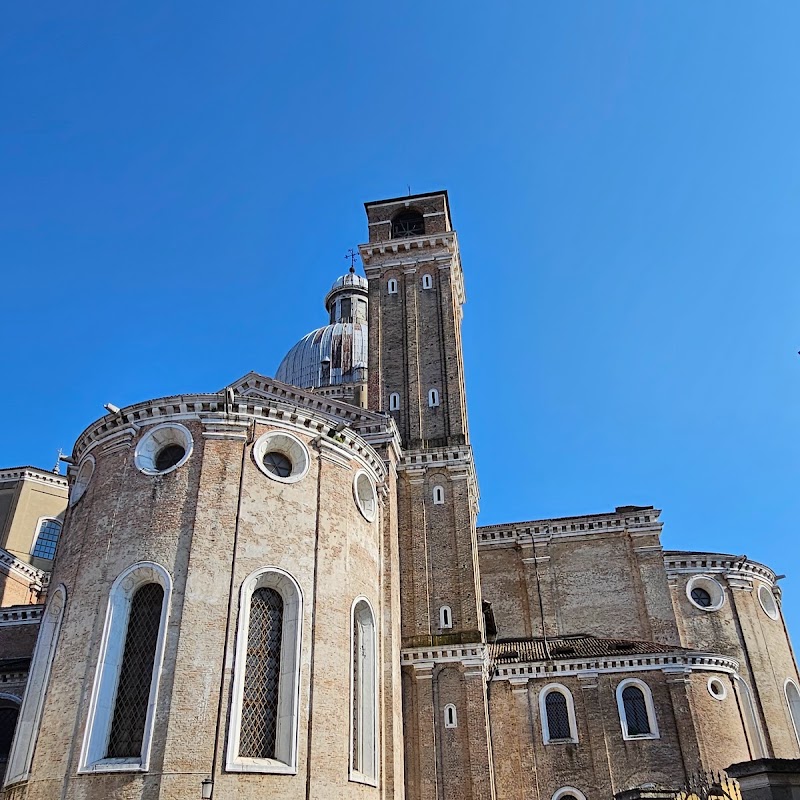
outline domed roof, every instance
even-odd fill
[[[325,297],[325,304],[330,316],[330,324],[312,331],[291,348],[280,364],[274,377],[278,380],[305,389],[313,389],[344,384],[365,384],[367,377],[368,345],[367,321],[367,279],[356,274],[352,271],[337,279]]]

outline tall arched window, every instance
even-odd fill
[[[425,230],[424,219],[422,214],[413,210],[406,210],[397,214],[393,219],[391,233],[393,239],[410,237],[424,234]]]
[[[351,780],[374,784],[377,776],[377,705],[376,638],[374,614],[368,600],[360,598],[353,603],[351,637],[352,651],[351,674]]]
[[[17,698],[1,693],[0,694],[0,786],[2,786],[3,778],[6,771],[6,767],[8,762],[19,714],[19,702]]]
[[[429,390],[428,399],[429,407],[435,407],[440,405],[439,393],[437,389],[433,388]]]
[[[392,411],[399,410],[400,406],[400,397],[399,393],[394,392],[390,393],[389,400],[389,410]]]
[[[300,646],[301,641],[302,597],[299,586],[292,576],[280,569],[268,567],[251,574],[243,583],[241,590],[227,758],[227,769],[231,771],[273,772],[289,774],[296,774]]]
[[[99,654],[80,766],[80,771],[147,771],[149,764],[149,755],[164,649],[172,583],[168,571],[154,562],[140,562],[125,570],[112,585],[105,628]]]
[[[40,519],[37,529],[37,533],[34,546],[31,554],[35,557],[52,560],[54,557],[58,541],[62,528],[62,524],[57,518],[45,517]]]
[[[616,695],[623,735],[624,739],[659,738],[658,730],[650,688],[643,681],[636,679],[628,679],[623,681],[617,686]]]
[[[766,743],[755,708],[751,691],[748,685],[738,674],[733,674],[733,680],[738,694],[744,720],[745,731],[752,758],[756,760],[767,756]]]
[[[457,714],[455,705],[451,704],[447,704],[444,708],[444,724],[445,728],[456,728],[458,724],[457,719]]]
[[[789,711],[795,734],[800,745],[800,691],[795,683],[791,679],[787,679],[784,687]]]
[[[545,744],[560,742],[578,742],[577,729],[573,698],[570,691],[564,686],[560,684],[549,684],[540,691],[539,702],[543,739]]]
[[[43,616],[31,663],[30,671],[24,699],[21,707],[17,734],[9,758],[7,773],[7,783],[15,782],[27,778],[32,758],[34,744],[36,740],[51,668],[57,644],[66,601],[66,589],[62,584],[50,591],[46,609]]]

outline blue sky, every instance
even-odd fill
[[[216,390],[252,368],[270,375],[293,342],[325,320],[321,297],[346,264],[343,253],[367,237],[363,201],[447,187],[460,239],[468,293],[464,328],[470,415],[482,493],[482,523],[602,511],[624,504],[653,504],[664,510],[664,546],[744,553],[783,572],[786,616],[800,640],[800,577],[798,459],[800,189],[799,4],[789,2],[439,3],[255,3],[81,2],[67,5],[48,1],[6,7],[1,28],[0,222],[4,331],[1,463],[50,466],[109,401],[119,405],[181,392]]]

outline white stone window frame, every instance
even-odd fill
[[[440,406],[440,395],[438,389],[434,388],[431,388],[428,393],[428,404],[431,408]]]
[[[451,703],[449,703],[444,706],[443,713],[444,727],[447,729],[453,729],[458,727],[458,718],[456,706]]]
[[[577,724],[573,696],[569,689],[562,684],[554,682],[546,685],[540,690],[538,698],[543,740],[543,744],[570,744],[578,743],[578,737]],[[552,739],[550,735],[546,704],[547,696],[553,692],[559,693],[566,698],[570,735],[569,739]]]
[[[355,474],[353,480],[353,494],[355,502],[362,516],[370,523],[374,522],[377,516],[378,502],[377,490],[374,479],[366,470],[360,469]],[[366,485],[364,481],[368,482],[371,493],[371,497],[368,503],[361,496],[360,488]]]
[[[431,274],[427,273],[422,275],[422,280],[421,282],[423,290],[429,290],[433,289],[433,279]]]
[[[754,759],[767,758],[766,742],[759,717],[757,713],[750,688],[746,681],[739,674],[733,674],[733,681],[738,690],[739,699],[745,723],[745,736]]]
[[[59,638],[60,631],[67,599],[67,592],[64,584],[59,584],[56,588],[51,590],[45,611],[43,615],[31,663],[29,676],[19,714],[15,733],[7,764],[5,785],[25,780],[29,777],[33,754],[37,739],[52,665]]]
[[[396,392],[392,392],[389,396],[389,411],[396,411],[400,409],[400,394]]]
[[[58,523],[59,527],[59,533],[56,542],[56,550],[62,533],[63,533],[63,521],[57,517],[51,516],[43,516],[38,519],[36,527],[36,534],[31,546],[30,555],[34,556],[37,544],[42,531],[42,527],[44,523],[49,521]],[[35,557],[47,560],[53,560],[43,556],[36,555]],[[54,552],[53,559],[55,556],[55,550]]]
[[[757,593],[758,601],[762,609],[768,618],[774,621],[778,621],[780,614],[778,604],[776,598],[767,583],[759,582]],[[764,597],[769,598],[765,601]]]
[[[787,678],[784,684],[784,691],[790,718],[799,747],[800,745],[800,689],[795,681],[791,678]],[[790,696],[790,686],[794,693],[793,697]]]
[[[388,294],[393,295],[398,294],[398,282],[396,278],[389,278],[387,284],[387,290]]]
[[[359,623],[357,617],[359,606],[364,606],[368,612],[371,623],[371,635],[366,627],[370,640],[368,656],[371,656],[371,669],[366,671],[367,683],[356,687],[352,665],[350,671],[350,707],[349,766],[349,780],[355,782],[377,787],[378,783],[378,724],[379,692],[377,661],[377,639],[376,616],[372,605],[366,596],[358,596],[351,605],[350,651],[352,655],[355,643],[356,627]],[[353,743],[354,736],[353,725],[353,707],[356,701],[356,692],[361,690],[358,707],[359,717],[359,749],[361,754],[368,753],[371,761],[361,765],[361,770],[354,764]],[[370,710],[371,714],[364,715],[365,707]]]
[[[137,468],[143,473],[150,476],[160,476],[168,474],[182,467],[192,455],[194,443],[193,436],[187,427],[179,423],[167,422],[153,426],[146,431],[139,441],[134,452],[134,462]],[[155,460],[158,454],[162,449],[171,444],[178,444],[184,447],[185,453],[178,462],[164,470],[155,469]],[[158,441],[158,436],[168,436],[164,443]],[[151,445],[153,441],[157,442],[155,448]]]
[[[444,605],[440,607],[439,612],[440,629],[449,629],[453,627],[453,616],[451,607],[448,605]]]
[[[269,478],[281,483],[292,484],[302,480],[307,474],[310,468],[311,458],[306,444],[298,437],[288,431],[278,430],[269,430],[257,438],[252,449],[252,457],[259,470]],[[269,452],[278,452],[287,457],[293,466],[290,475],[283,477],[270,472],[264,464],[264,456]]]
[[[143,561],[129,566],[116,578],[110,590],[104,628],[100,646],[78,769],[78,773],[115,772],[148,772],[150,755],[160,680],[162,671],[171,601],[172,579],[167,569],[155,562]],[[133,596],[140,587],[150,583],[160,584],[164,592],[160,617],[140,758],[109,758],[105,756],[112,724],[118,683],[123,659],[129,618]]]
[[[727,697],[727,688],[720,677],[712,675],[708,678],[707,685],[708,691],[712,698],[718,701],[724,701]],[[718,690],[711,687],[718,686]]]
[[[69,507],[73,506],[84,496],[93,476],[95,470],[96,464],[95,458],[91,455],[87,455],[81,462],[78,468],[77,475],[74,483],[69,494]]]
[[[560,799],[571,795],[574,796],[575,800],[586,800],[586,796],[579,790],[571,786],[564,786],[557,790],[552,796],[552,800],[562,800]]]
[[[303,613],[303,594],[298,582],[290,573],[275,566],[265,566],[250,574],[243,582],[241,587],[230,717],[225,769],[229,772],[270,773],[292,775],[297,774],[300,674]],[[275,751],[276,759],[245,757],[239,755],[244,685],[252,598],[255,591],[262,588],[271,588],[280,594],[284,604],[282,621],[281,660],[278,694],[278,719]]]
[[[620,682],[616,688],[616,698],[623,739],[629,741],[659,739],[660,735],[651,691],[649,686],[642,680],[635,678],[629,678]],[[628,731],[627,719],[622,696],[624,689],[629,686],[636,686],[642,691],[644,699],[650,732],[646,734],[630,735]]]
[[[725,602],[725,591],[723,586],[715,579],[707,575],[695,575],[686,583],[686,595],[688,600],[694,607],[706,612],[714,612],[720,610],[723,606]],[[691,591],[696,588],[704,589],[709,595],[712,601],[710,607],[703,606],[695,601],[691,596]]]
[[[445,491],[443,485],[435,485],[432,490],[432,497],[434,505],[445,505]]]

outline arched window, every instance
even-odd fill
[[[366,598],[358,598],[352,607],[352,620],[351,719],[351,779],[374,784],[377,776],[377,688],[376,663],[376,639],[374,615]]]
[[[62,524],[58,519],[49,517],[43,517],[39,521],[35,543],[31,553],[35,557],[52,560],[54,557],[58,540],[62,529]]]
[[[444,708],[444,724],[445,728],[456,728],[458,725],[455,705],[451,704],[447,704]]]
[[[800,745],[800,691],[795,683],[791,679],[787,679],[784,687],[789,711],[795,734]]]
[[[400,397],[399,393],[394,392],[390,393],[389,400],[389,410],[394,411],[399,410],[400,406]]]
[[[542,688],[539,694],[540,718],[541,716],[543,740],[545,744],[560,742],[570,742],[574,743],[578,741],[577,729],[573,698],[570,691],[564,686],[560,684],[550,684]]]
[[[437,505],[442,505],[445,503],[445,499],[444,488],[439,485],[433,487],[433,503]]]
[[[659,737],[656,719],[650,689],[643,681],[636,679],[623,680],[617,687],[616,692],[618,709],[624,739],[655,738]]]
[[[565,786],[556,791],[553,795],[552,800],[587,800],[584,794],[575,788],[570,786]]]
[[[115,581],[111,588],[105,628],[99,654],[80,766],[80,771],[147,771],[149,764],[149,756],[164,648],[172,584],[169,574],[163,567],[152,562],[140,562],[127,569]]]
[[[389,278],[387,286],[389,294],[398,294],[398,281],[394,278]]]
[[[29,676],[24,699],[20,711],[19,731],[11,750],[6,774],[8,783],[20,781],[28,777],[32,758],[34,744],[36,740],[51,668],[57,644],[66,601],[66,589],[62,584],[50,592],[46,609],[43,616],[31,663]],[[0,765],[0,776],[3,769]]]
[[[429,390],[428,399],[429,407],[436,407],[440,405],[439,393],[437,389],[433,388]]]
[[[278,568],[268,567],[251,574],[243,583],[241,590],[227,758],[227,769],[231,771],[271,772],[289,774],[296,774],[300,647],[301,643],[302,597],[299,586],[292,576]]]
[[[392,221],[392,238],[406,238],[421,235],[425,233],[424,219],[422,214],[413,210],[406,210],[397,214]]]
[[[748,685],[737,673],[733,677],[743,714],[745,731],[752,759],[758,759],[767,757],[766,742],[755,709],[751,691]]]
[[[433,288],[433,280],[431,275],[426,273],[422,277],[422,288],[425,290],[429,290]]]
[[[0,786],[2,786],[2,782],[6,769],[19,714],[19,703],[18,699],[10,695],[4,694],[0,694]]]
[[[452,628],[452,612],[450,607],[444,604],[440,609],[440,629],[447,629]]]

